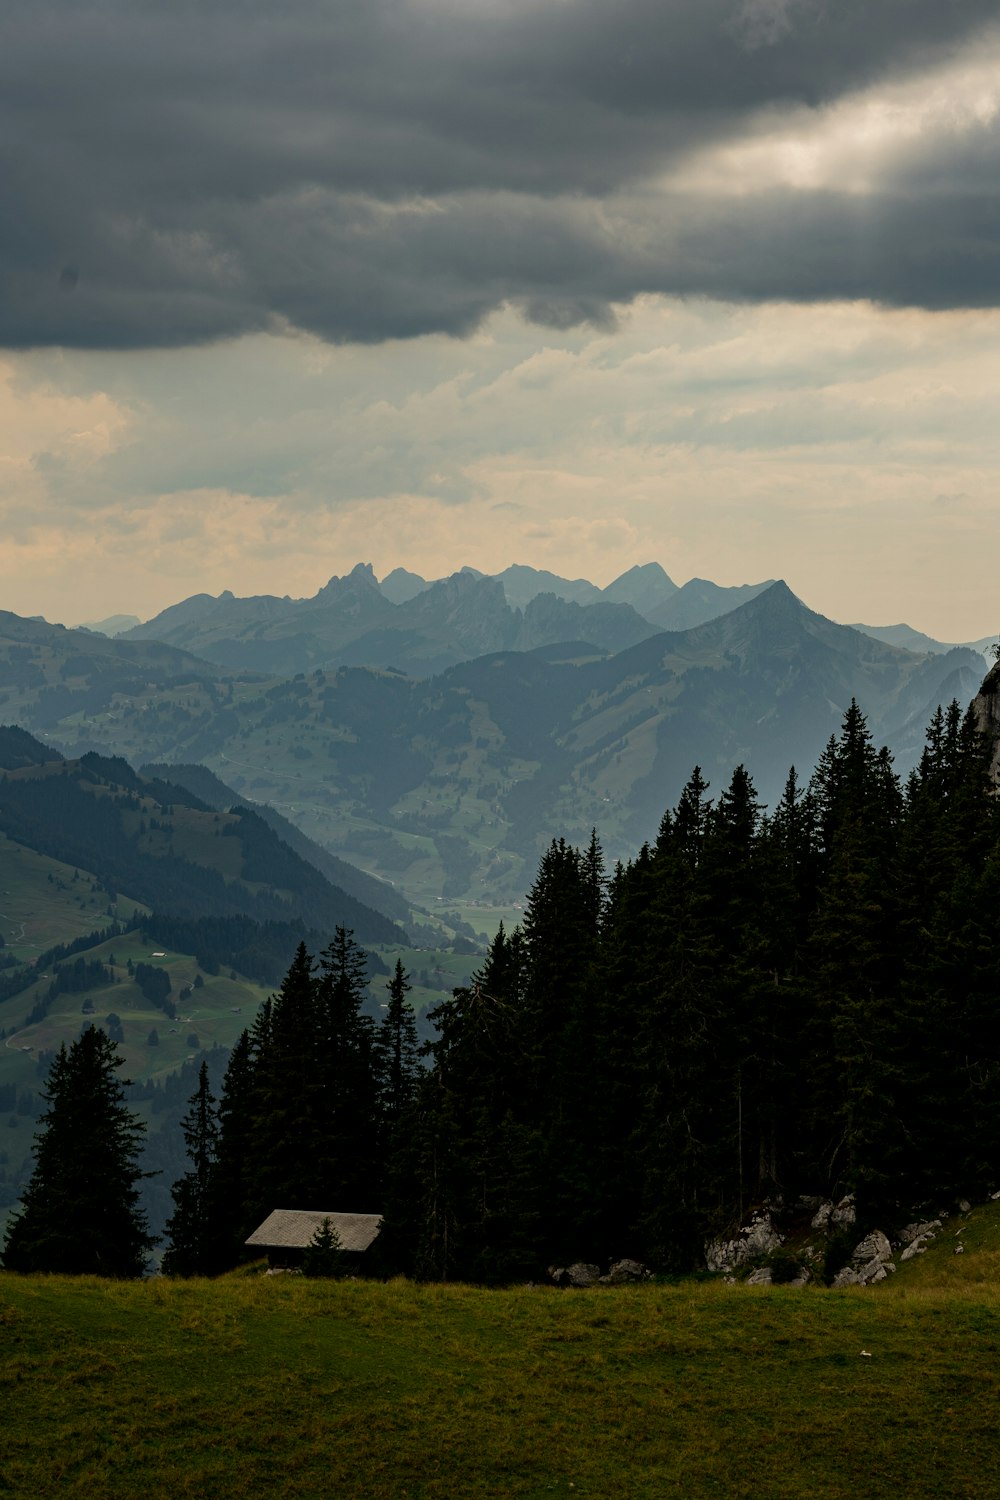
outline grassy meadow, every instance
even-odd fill
[[[0,1493],[21,1496],[372,1497],[744,1497],[753,1500],[878,1496],[996,1498],[1000,1484],[1000,1205],[987,1205],[963,1221],[965,1254],[955,1257],[953,1228],[884,1285],[866,1290],[731,1287],[719,1280],[579,1292],[522,1287],[497,1292],[460,1286],[311,1281],[243,1272],[218,1281],[113,1283],[89,1279],[0,1277],[0,1363],[6,1435],[0,1455]]]
[[[193,985],[200,972],[194,956],[167,951],[156,958],[154,945],[135,930],[85,950],[84,959],[99,960],[114,971],[116,983],[77,993],[63,993],[54,998],[45,1017],[25,1027],[24,1018],[34,1003],[48,988],[51,976],[47,974],[26,991],[0,1004],[0,1023],[9,1034],[0,1048],[0,1081],[29,1082],[39,1088],[45,1081],[37,1076],[34,1060],[40,1052],[51,1052],[75,1039],[84,1024],[102,1025],[110,1012],[120,1017],[124,1039],[118,1050],[125,1061],[124,1075],[132,1079],[163,1078],[197,1050],[217,1045],[231,1047],[270,989],[240,976],[230,978],[231,971],[202,976],[202,986],[181,999],[181,990]],[[127,962],[156,964],[169,972],[179,1017],[171,1021],[145,998],[127,972]],[[148,1045],[149,1034],[155,1029],[160,1040],[155,1048]],[[89,997],[94,1013],[84,1015],[82,1005]],[[197,1049],[188,1044],[191,1037],[197,1037]]]
[[[4,951],[27,963],[46,949],[107,927],[114,918],[126,921],[148,908],[120,894],[109,913],[109,894],[91,874],[38,853],[0,834],[0,929],[5,941]]]

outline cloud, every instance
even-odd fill
[[[547,327],[612,329],[617,308],[645,291],[744,299],[862,297],[934,307],[995,305],[999,294],[997,176],[1000,134],[995,110],[968,113],[964,71],[983,58],[982,27],[996,17],[994,0],[836,0],[550,0],[468,6],[432,0],[288,0],[176,0],[7,0],[0,66],[0,165],[6,202],[0,242],[0,342],[9,347],[174,348],[292,326],[332,342],[375,342],[439,332],[467,337],[493,310],[510,303]],[[846,150],[866,163],[865,193],[835,170],[852,127],[914,78],[941,103],[917,131]],[[819,168],[804,175],[784,170],[802,134]],[[738,191],[740,154],[749,152],[759,192]]]
[[[783,575],[811,605],[841,619],[905,619],[945,640],[981,637],[994,619],[1000,443],[994,408],[1000,313],[888,311],[868,303],[749,306],[643,297],[619,314],[614,334],[585,327],[539,334],[512,311],[494,315],[466,342],[441,337],[334,348],[304,336],[254,337],[201,349],[113,353],[42,351],[7,358],[0,384],[0,528],[0,591],[6,608],[71,620],[101,618],[114,609],[147,615],[196,591],[311,595],[332,575],[371,560],[380,576],[398,564],[433,577],[467,564],[491,572],[518,561],[603,583],[636,563],[657,559],[678,582],[694,574],[732,584]]]
[[[816,0],[743,0],[737,9],[733,24],[734,31],[744,42],[749,50],[775,45],[788,34],[794,24],[796,12],[801,12],[807,7],[815,17]]]

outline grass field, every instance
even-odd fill
[[[0,1329],[5,1439],[0,1455],[0,1493],[18,1496],[378,1497],[745,1497],[749,1500],[834,1500],[888,1496],[995,1499],[1000,1488],[1000,1207],[991,1204],[966,1220],[962,1258],[948,1236],[878,1289],[846,1290],[729,1287],[719,1281],[580,1292],[310,1281],[242,1273],[215,1283],[0,1277]]]
[[[107,927],[114,917],[127,921],[137,912],[144,912],[148,909],[120,894],[113,905],[113,916],[108,912],[109,896],[92,875],[29,849],[0,834],[0,932],[5,937],[6,951],[27,962],[50,947]]]
[[[0,1047],[0,1082],[28,1082],[35,1075],[35,1059],[40,1052],[57,1050],[60,1044],[72,1042],[86,1023],[103,1024],[109,1012],[120,1016],[124,1040],[119,1049],[125,1060],[124,1075],[135,1079],[160,1078],[175,1070],[192,1051],[188,1038],[196,1034],[199,1049],[219,1045],[231,1047],[244,1027],[250,1026],[257,1007],[270,990],[243,977],[229,978],[230,971],[203,977],[203,985],[181,1000],[180,990],[193,984],[200,970],[193,956],[170,952],[154,959],[153,945],[136,930],[85,950],[84,958],[108,964],[113,955],[117,983],[87,991],[95,1012],[87,1017],[82,1012],[83,994],[64,993],[55,998],[46,1017],[26,1028],[22,1021],[37,997],[48,988],[49,977],[0,1005],[0,1023],[9,1033]],[[151,1005],[129,978],[126,969],[127,961],[155,963],[169,972],[179,1017],[172,1021]],[[149,1033],[155,1029],[160,1041],[155,1048],[148,1046]]]

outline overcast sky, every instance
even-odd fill
[[[948,640],[1000,630],[995,574],[1000,538],[1000,34],[992,0],[416,0],[4,0],[0,31],[0,606],[74,623],[122,610],[143,616],[198,590],[308,594],[359,560],[438,576],[466,563],[494,572],[515,560],[604,583],[634,563],[657,559],[679,583],[696,574],[729,584],[782,575],[810,605],[838,619],[910,623]]]

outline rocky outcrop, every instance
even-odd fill
[[[980,731],[988,736],[993,746],[991,770],[994,780],[1000,779],[1000,660],[988,673],[972,705],[977,725]]]
[[[831,1201],[821,1202],[811,1221],[811,1227],[831,1234],[851,1227],[856,1221],[855,1201],[853,1195],[848,1195],[835,1204]]]
[[[937,1232],[943,1223],[939,1217],[932,1220],[912,1223],[899,1232],[899,1240],[904,1247],[900,1257],[901,1261],[907,1261],[925,1252],[927,1241],[935,1238]]]
[[[893,1253],[889,1240],[882,1231],[876,1229],[862,1239],[855,1248],[847,1265],[838,1272],[833,1282],[834,1287],[853,1285],[868,1286],[885,1279],[890,1272],[894,1272],[896,1268],[892,1258]]]
[[[769,1210],[760,1210],[731,1238],[720,1238],[708,1242],[705,1247],[706,1264],[710,1271],[730,1272],[758,1259],[764,1259],[780,1247],[783,1238],[774,1226]]]
[[[853,1241],[846,1234],[858,1221],[853,1195],[836,1200],[802,1195],[786,1207],[779,1197],[767,1201],[737,1233],[705,1243],[707,1269],[722,1273],[728,1286],[801,1286],[818,1279],[837,1288],[873,1286],[884,1281],[896,1271],[898,1265],[924,1253],[933,1241],[947,1235],[954,1236],[953,1255],[964,1255],[964,1221],[973,1208],[964,1197],[950,1206],[924,1203],[910,1208],[911,1220],[899,1229],[895,1213],[887,1223],[893,1238],[878,1226],[856,1241],[845,1263],[831,1258]],[[1000,1201],[999,1189],[989,1195],[992,1201]],[[834,1266],[840,1267],[830,1284],[828,1279]],[[818,1233],[810,1237],[805,1225]],[[921,1214],[934,1213],[935,1217],[917,1217]]]
[[[631,1258],[623,1258],[611,1264],[607,1273],[602,1275],[598,1266],[591,1263],[577,1262],[566,1267],[550,1266],[547,1273],[550,1280],[556,1285],[562,1287],[587,1288],[598,1284],[616,1286],[646,1282],[652,1278],[652,1272],[643,1264]]]

